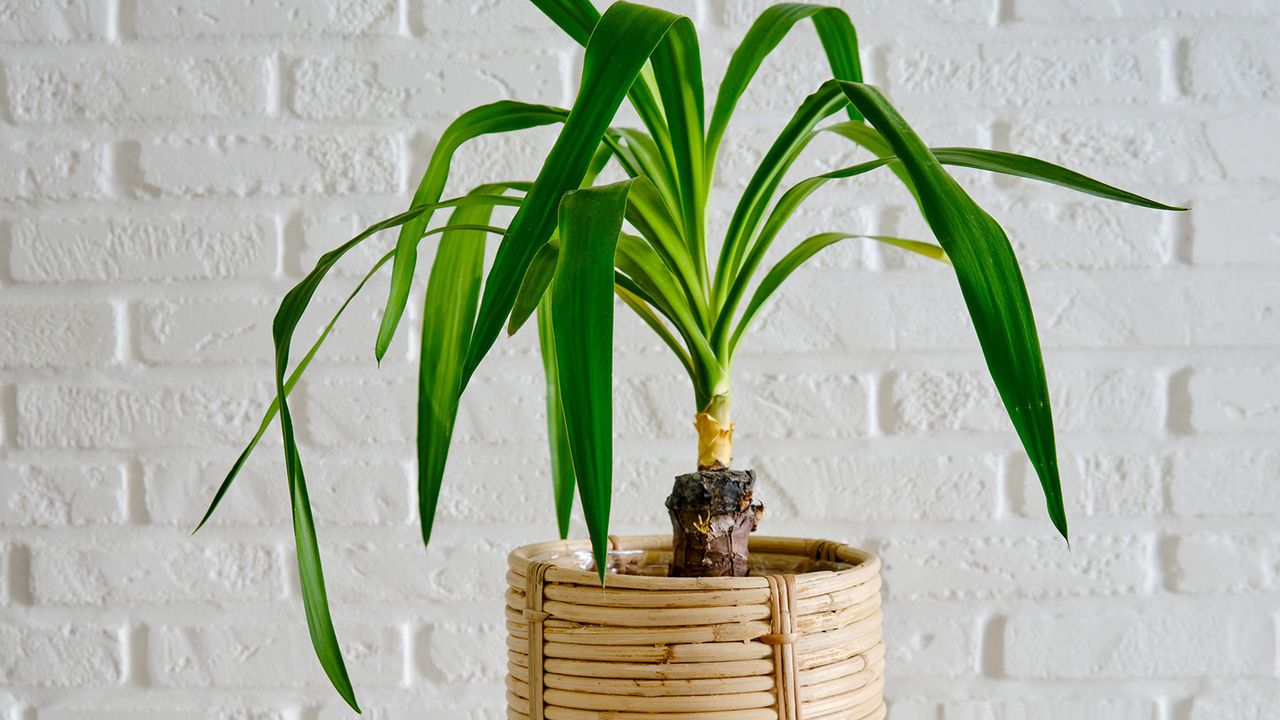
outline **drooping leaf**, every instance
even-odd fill
[[[945,263],[949,262],[943,249],[930,243],[888,236],[834,233],[824,233],[809,237],[786,254],[764,277],[746,306],[729,342],[729,354],[731,358],[741,338],[762,306],[796,269],[826,247],[845,239],[864,238],[888,244]]]
[[[313,270],[284,297],[273,321],[272,332],[275,349],[275,373],[278,407],[291,502],[300,581],[311,640],[322,666],[333,685],[353,709],[359,711],[331,620],[313,519],[291,413],[288,406],[285,379],[293,335],[306,308],[318,287],[332,267],[349,251],[377,232],[399,226],[434,209],[472,204],[520,204],[516,199],[490,196],[473,196],[417,207],[371,226],[351,240],[322,256]]]
[[[953,147],[929,148],[935,158],[944,165],[970,168],[1045,182],[1105,199],[1152,209],[1179,211],[1187,209],[1165,204],[1107,184],[1064,167],[1039,159],[1013,153],[975,148]],[[892,150],[878,131],[861,123],[835,123],[820,130],[834,132],[865,147],[878,156],[890,155]]]
[[[413,206],[422,206],[436,202],[443,192],[455,152],[468,141],[484,135],[505,133],[562,122],[568,115],[568,111],[559,108],[508,101],[500,101],[470,110],[457,118],[443,133],[433,152],[427,169],[414,195]],[[397,242],[387,305],[382,318],[375,348],[376,359],[380,362],[393,338],[407,303],[416,264],[418,243],[432,217],[428,211],[402,227]]]
[[[739,100],[764,61],[799,21],[811,18],[817,30],[834,77],[838,79],[861,82],[862,76],[856,32],[847,14],[839,8],[805,3],[782,3],[765,9],[753,24],[732,56],[719,91],[708,130],[706,147],[709,166],[713,165],[725,132]],[[861,117],[855,108],[849,107],[850,118],[858,121]]]
[[[882,134],[912,178],[925,218],[952,262],[991,375],[1016,430],[1044,489],[1050,518],[1065,539],[1068,532],[1057,462],[1050,401],[1032,308],[1010,241],[995,220],[978,206],[946,171],[906,122],[878,90],[865,84],[831,81],[819,93],[839,92],[859,108],[868,121]]]
[[[548,240],[556,224],[556,212],[562,196],[580,185],[593,153],[644,64],[675,25],[690,24],[689,20],[655,9],[619,2],[609,7],[593,31],[585,55],[582,80],[577,100],[539,175],[510,224],[508,233],[499,246],[485,284],[463,378],[463,387],[496,339],[512,308],[520,284],[534,255]]]
[[[561,400],[559,375],[555,346],[550,294],[543,294],[536,307],[539,344],[544,370],[546,389],[546,409],[548,441],[550,454],[550,467],[558,528],[561,539],[568,538],[574,495],[575,479],[573,465]]]
[[[483,271],[486,228],[493,211],[493,205],[474,205],[457,208],[452,214],[451,224],[462,229],[444,232],[429,277],[424,300],[422,333],[419,362],[419,382],[417,408],[417,441],[419,517],[423,544],[429,544],[459,401],[463,365],[475,316]],[[501,191],[502,185],[479,186],[472,194],[482,196]]]
[[[390,261],[394,253],[394,250],[384,255],[362,278],[331,318],[309,350],[300,360],[286,381],[284,387],[285,395],[289,394],[300,379],[346,309],[377,271]],[[212,516],[246,462],[256,448],[278,412],[278,401],[273,399],[269,405],[257,430],[235,462],[218,488],[209,506],[194,530],[193,534],[201,529]]]
[[[1106,199],[1158,210],[1181,211],[1187,209],[1161,203],[1098,181],[1079,173],[1043,160],[1011,153],[971,148],[946,147],[933,149],[932,153],[942,164],[965,167],[1042,181]]]
[[[575,476],[596,562],[603,583],[605,570],[612,481],[612,381],[614,258],[628,195],[633,180],[617,184],[567,193],[560,209],[559,229],[561,248],[552,288],[551,310],[558,378],[573,378],[573,382],[560,383],[560,394]]]

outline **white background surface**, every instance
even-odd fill
[[[1070,552],[1056,536],[986,374],[952,277],[944,270],[873,247],[838,247],[798,274],[760,321],[736,370],[737,457],[761,473],[767,532],[849,539],[884,556],[891,715],[896,720],[1259,720],[1280,714],[1274,621],[1280,600],[1280,299],[1280,108],[1279,6],[1268,0],[866,0],[843,2],[861,31],[865,68],[931,143],[990,146],[1038,155],[1193,210],[1180,216],[1115,205],[1047,186],[964,173],[960,179],[1005,225],[1021,253],[1045,348],[1074,537]],[[403,208],[440,130],[462,109],[504,97],[566,105],[575,91],[580,52],[524,2],[419,0],[220,2],[193,0],[8,0],[0,5],[0,716],[8,720],[187,718],[316,720],[348,716],[310,652],[293,563],[284,478],[274,429],[211,527],[193,539],[187,534],[271,397],[269,324],[277,299],[319,255],[364,225]],[[422,552],[411,508],[414,319],[407,319],[389,362],[374,368],[372,347],[383,279],[335,334],[296,401],[334,612],[360,698],[375,718],[502,718],[502,563],[508,547],[554,535],[541,412],[541,381],[530,332],[500,343],[465,398],[433,550]],[[630,316],[619,315],[616,530],[666,532],[662,497],[693,460],[691,396],[675,362]],[[827,76],[811,27],[802,25],[763,69],[726,141],[713,227],[723,229],[734,193],[794,107]],[[929,235],[887,173],[824,190],[785,241],[819,229]],[[458,184],[533,177],[552,135],[481,142],[458,159]],[[711,85],[763,2],[672,2],[698,21]],[[797,174],[851,164],[858,157],[833,140],[815,148]],[[334,279],[330,299],[393,240],[384,236]]]

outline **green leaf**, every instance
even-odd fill
[[[943,147],[930,149],[935,158],[944,165],[964,167],[1042,181],[1102,198],[1153,209],[1179,211],[1187,209],[1161,203],[1099,181],[1072,170],[1043,160],[1012,153],[974,148]],[[836,123],[820,129],[840,134],[881,157],[891,154],[892,150],[878,131],[860,123]]]
[[[949,264],[946,254],[940,247],[929,243],[887,236],[837,233],[822,233],[808,238],[790,251],[765,275],[749,302],[732,335],[729,345],[729,356],[732,357],[740,339],[762,306],[796,269],[826,247],[845,239],[861,238],[870,239],[897,247]]]
[[[568,35],[581,45],[586,45],[593,29],[600,18],[600,14],[589,0],[532,0],[533,4]]]
[[[877,89],[863,84],[832,81],[820,93],[841,91],[885,138],[909,174],[919,196],[922,213],[951,260],[993,380],[1045,492],[1049,517],[1065,539],[1069,534],[1059,478],[1049,394],[1031,304],[1011,245],[1002,228],[965,193],[898,113]]]
[[[272,399],[257,430],[220,484],[209,506],[192,533],[199,531],[211,517],[264,435],[278,411],[278,400]],[[290,394],[350,303],[378,270],[391,260],[395,250],[385,255],[369,270],[342,304],[305,355],[300,360],[285,383],[285,395]],[[465,226],[449,225],[429,231],[423,237],[454,230],[483,230],[487,232],[503,233],[506,229],[483,226]]]
[[[559,227],[561,250],[552,288],[551,310],[558,378],[573,378],[573,382],[559,384],[567,435],[583,509],[602,583],[604,579],[611,497],[612,467],[612,381],[614,258],[632,180],[612,185],[567,193],[560,209]]]
[[[443,207],[457,207],[473,204],[520,204],[516,199],[491,196],[471,196],[417,207],[371,226],[349,241],[322,256],[313,270],[284,297],[273,321],[272,331],[275,348],[275,371],[277,399],[291,502],[302,594],[312,643],[323,668],[335,688],[354,710],[359,711],[331,621],[313,520],[291,413],[288,406],[285,379],[293,334],[308,304],[325,276],[346,253],[379,231],[400,226],[427,212]]]
[[[706,148],[709,166],[713,166],[726,129],[740,99],[764,61],[799,21],[811,18],[817,30],[834,77],[839,79],[860,82],[862,77],[856,32],[847,14],[839,8],[801,3],[784,3],[769,7],[757,18],[732,56],[716,100],[707,136]],[[855,109],[850,107],[850,117],[854,120],[862,119]]]
[[[562,196],[580,185],[594,151],[643,66],[675,24],[689,24],[689,20],[655,9],[619,2],[609,7],[595,28],[585,54],[583,77],[577,100],[540,173],[512,221],[487,276],[463,378],[463,387],[496,340],[513,306],[518,288],[533,257],[548,240],[556,224],[556,212]]]
[[[299,380],[329,335],[343,313],[376,272],[392,259],[394,251],[384,255],[363,277],[341,305],[308,351],[297,364],[284,385],[284,391],[287,396]],[[211,517],[242,468],[259,443],[278,411],[278,400],[271,401],[256,432],[235,462],[217,490],[208,508],[194,530],[193,534],[201,529]]]
[[[536,307],[540,352],[543,363],[546,388],[547,429],[550,454],[550,465],[558,528],[561,539],[568,538],[574,494],[575,479],[571,454],[562,406],[551,307],[551,294],[543,294]]]
[[[807,97],[767,152],[738,201],[728,226],[716,269],[713,287],[713,308],[718,312],[723,305],[730,289],[738,274],[747,245],[777,188],[798,156],[813,138],[812,130],[820,121],[848,105],[848,101],[825,87],[821,91]]]
[[[690,22],[673,26],[652,57],[655,80],[660,94],[670,135],[681,217],[686,242],[702,288],[708,287],[709,282],[706,264],[705,213],[708,189],[705,149],[705,117],[700,50],[696,33]]]
[[[947,147],[933,149],[932,153],[943,164],[965,167],[1042,181],[1106,199],[1158,210],[1183,211],[1187,209],[1161,203],[1101,182],[1069,169],[1035,158],[1004,152],[971,148]]]
[[[535,312],[551,283],[558,257],[558,241],[553,237],[535,255],[526,272],[514,302],[507,326],[508,335],[514,335]]]
[[[425,293],[419,370],[419,389],[417,413],[417,442],[419,517],[423,544],[429,544],[461,391],[461,375],[479,295],[484,262],[485,236],[490,229],[485,225],[492,215],[494,205],[475,205],[457,208],[450,223],[459,229],[444,232],[433,264]],[[472,194],[482,196],[498,191],[502,186],[479,186]]]
[[[424,206],[437,201],[444,190],[454,154],[465,142],[483,135],[510,132],[562,122],[568,115],[567,111],[559,108],[508,101],[501,101],[469,110],[451,123],[439,140],[413,199],[413,206]],[[404,311],[412,283],[417,257],[417,245],[430,221],[432,213],[428,212],[402,227],[398,238],[387,304],[380,326],[375,348],[376,359],[380,362],[392,340]]]

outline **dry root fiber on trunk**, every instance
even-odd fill
[[[670,575],[674,577],[702,577],[747,576],[749,569],[748,542],[750,533],[755,530],[763,512],[763,505],[751,499],[756,476],[752,470],[705,469],[677,477],[671,494],[666,502],[673,528],[673,556]]]

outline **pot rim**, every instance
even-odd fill
[[[880,573],[880,559],[871,552],[845,544],[827,540],[773,536],[752,536],[749,541],[749,551],[839,562],[847,567],[836,570],[820,570],[794,574],[798,584],[803,585],[822,580],[838,579],[844,583],[856,584],[869,580]],[[600,587],[600,580],[597,572],[565,565],[568,554],[592,551],[589,539],[569,539],[529,544],[513,549],[508,556],[508,569],[520,576],[526,576],[529,566],[536,562],[550,563],[545,575],[547,582]],[[716,590],[767,589],[770,583],[766,576],[691,578],[678,578],[610,573],[606,575],[605,587],[618,589],[685,591]],[[672,541],[669,535],[609,536],[611,550],[670,551]]]

